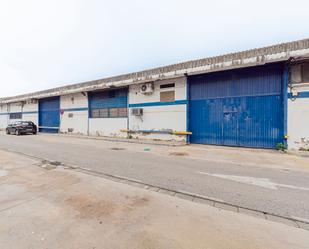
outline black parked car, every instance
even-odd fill
[[[18,121],[8,125],[8,127],[6,129],[6,133],[9,134],[13,134],[17,135],[30,133],[35,134],[37,133],[37,127],[33,122],[29,121]]]

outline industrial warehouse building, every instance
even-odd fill
[[[4,130],[9,123],[20,120],[30,120],[38,124],[40,132],[81,134],[95,136],[122,137],[183,141],[190,143],[235,146],[258,148],[275,148],[280,144],[285,144],[290,149],[303,149],[309,147],[309,39],[307,39],[263,48],[181,63],[134,73],[22,95],[0,99],[0,128]]]

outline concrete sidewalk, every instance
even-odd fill
[[[308,248],[309,242],[309,231],[241,214],[235,213],[161,194],[77,172],[58,166],[45,164],[40,161],[15,154],[0,151],[0,242],[1,248],[11,249],[72,248],[100,248],[157,249],[164,248],[225,249],[277,249],[297,249]]]

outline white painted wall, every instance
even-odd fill
[[[143,107],[143,116],[140,118],[131,114],[131,107],[129,111],[129,129],[135,131],[142,130],[165,131],[169,130],[176,131],[186,131],[186,105],[173,105],[147,106]],[[129,104],[139,104],[153,102],[160,102],[160,91],[170,91],[174,88],[160,89],[160,85],[164,84],[175,83],[175,101],[180,100],[186,100],[187,91],[186,88],[186,77],[179,78],[157,81],[154,84],[154,92],[150,95],[145,95],[139,92],[140,86],[138,85],[132,85],[129,89]],[[162,134],[153,132],[155,133],[132,133],[133,138],[148,139],[172,140],[181,141],[185,141],[186,136],[179,136],[167,134]]]
[[[22,104],[20,103],[12,103],[7,105],[7,112],[9,113],[22,112]],[[6,122],[5,127],[9,124],[14,122],[17,121],[21,121],[21,119],[9,119],[9,115],[7,115],[7,124]]]
[[[35,123],[36,124],[38,124],[38,103],[33,103],[28,102],[21,104],[22,103],[17,103],[5,104],[0,106],[0,129],[5,129],[9,123],[16,122],[14,121],[18,121],[21,119],[14,119],[10,120],[9,118],[9,114],[7,113],[22,112],[22,120],[25,121],[31,121]]]
[[[8,104],[8,110],[10,113],[21,112],[22,112],[22,104],[18,103],[10,103],[12,104]]]
[[[87,96],[82,94],[83,93],[75,93],[77,94],[64,95],[60,97],[60,108],[64,110],[64,112],[62,116],[61,114],[60,128],[60,132],[64,133],[68,133],[70,129],[74,129],[72,133],[77,134],[87,134],[88,130],[88,111],[86,110],[75,110],[73,109],[84,108],[88,108],[88,100]],[[74,115],[71,117],[69,116]]]
[[[0,105],[0,129],[5,129],[8,123],[7,106],[6,104],[2,104],[4,105]]]
[[[127,129],[127,118],[90,118],[89,121],[89,134],[95,136],[100,136],[121,137],[125,137],[128,135],[127,134],[120,131],[120,130]]]
[[[29,102],[25,104],[22,109],[23,114],[22,115],[22,120],[25,121],[31,121],[38,125],[38,102],[36,103],[29,103]]]
[[[296,98],[293,100],[289,98],[288,105],[288,148],[293,150],[297,150],[303,148],[309,149],[309,98]],[[299,86],[297,89],[298,93],[303,92],[309,92],[309,85],[307,86]]]
[[[291,67],[290,74],[290,78],[289,93],[295,98],[290,98],[288,101],[288,148],[294,150],[305,149],[309,149],[309,97],[301,98],[301,94],[306,92],[307,94],[309,91],[309,82],[305,82],[305,78],[302,71],[302,65],[296,65]]]
[[[139,92],[140,86],[139,84],[133,85],[130,86],[129,91],[129,104],[135,104],[151,102],[160,102],[160,92],[163,91],[169,91],[172,89],[160,89],[160,85],[166,84],[175,83],[175,100],[186,100],[186,79],[185,77],[181,77],[179,78],[156,81],[154,84],[154,92],[150,95],[146,95]]]

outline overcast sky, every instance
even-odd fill
[[[247,1],[218,0],[214,1],[200,0],[134,0],[128,1],[112,0],[0,0],[0,97],[15,95],[75,83],[107,77],[174,63],[228,53],[300,39],[309,38],[309,0],[261,0]]]

